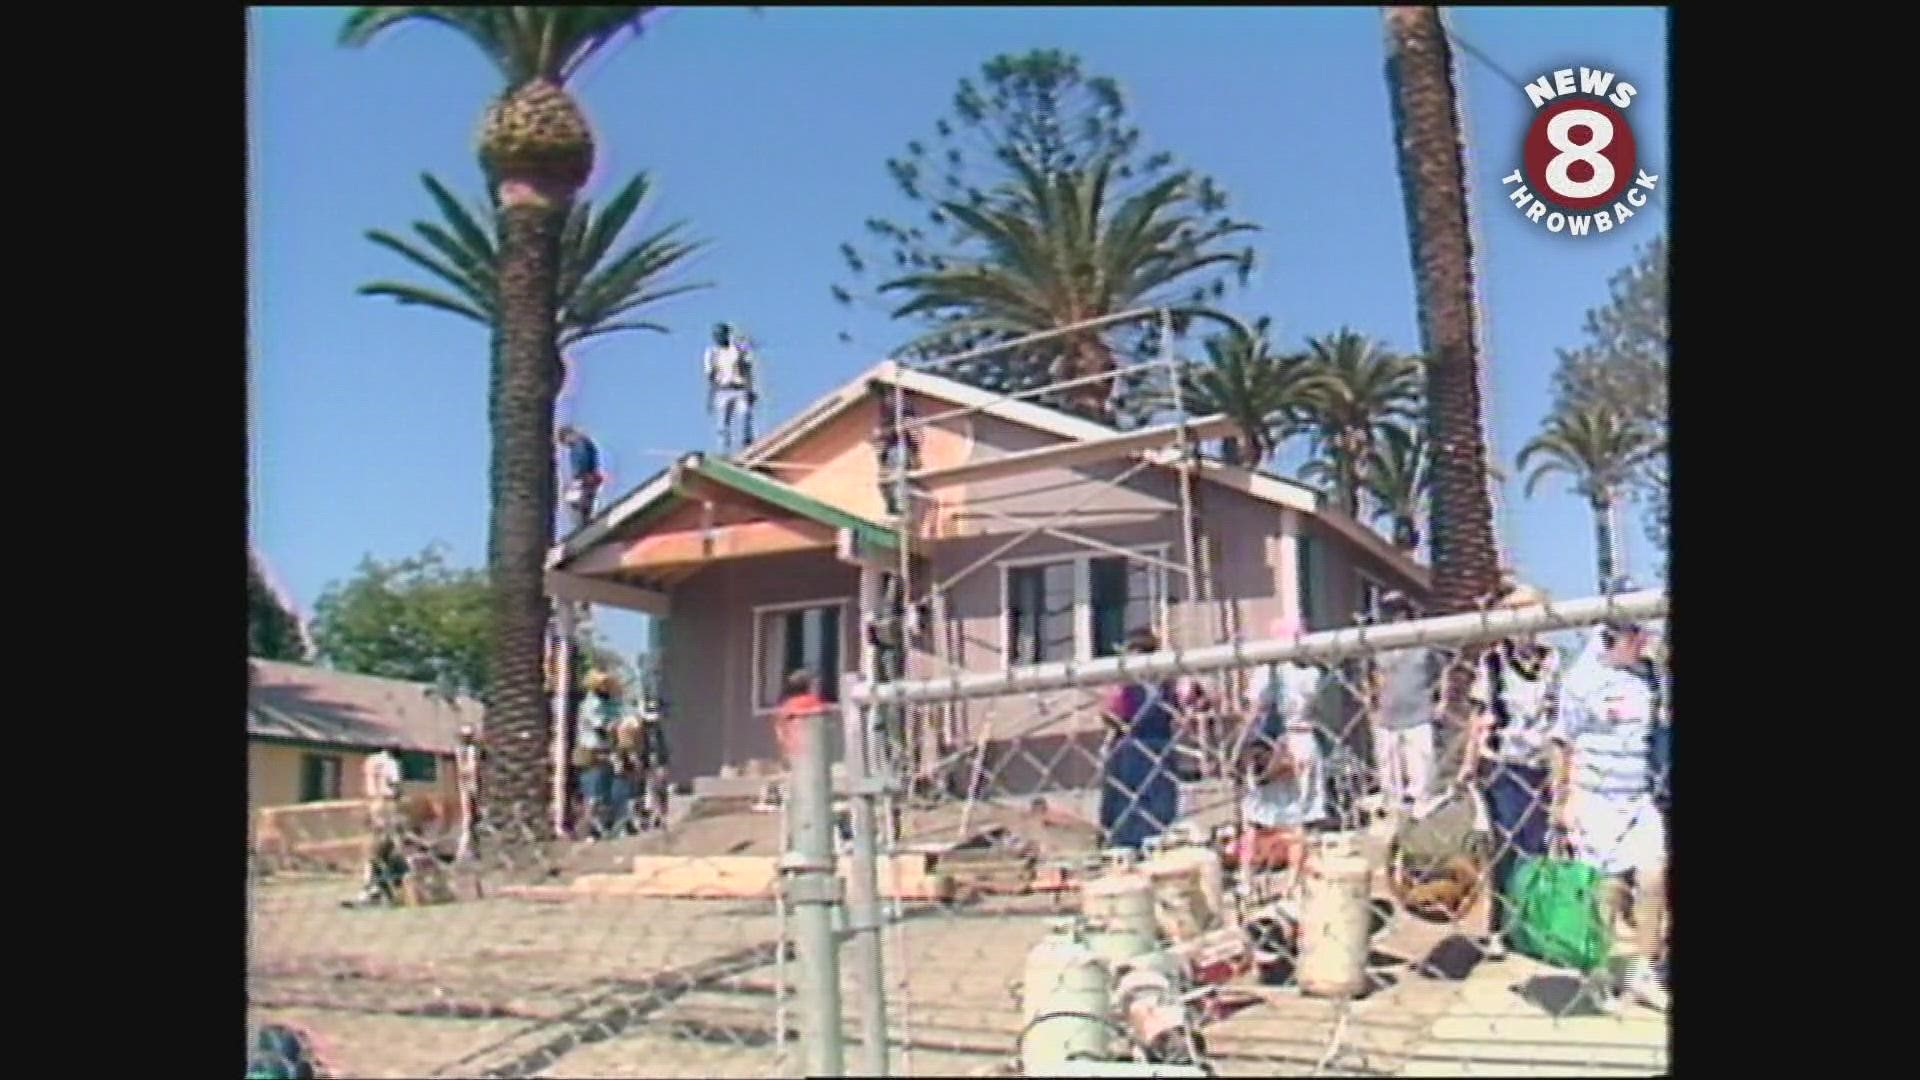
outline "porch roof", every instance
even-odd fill
[[[638,571],[622,565],[619,555],[642,543],[671,542],[678,533],[645,538],[647,530],[672,511],[690,502],[705,502],[773,512],[773,520],[736,523],[698,532],[708,541],[708,555],[716,554],[712,541],[737,540],[738,554],[752,554],[756,546],[789,547],[799,544],[832,544],[834,536],[847,536],[858,550],[889,554],[899,551],[898,537],[890,526],[855,515],[807,494],[789,484],[728,461],[696,452],[687,454],[616,502],[553,549],[547,561],[549,591],[566,598],[595,600],[664,614],[664,591],[692,572],[695,564],[688,561],[664,570]],[[624,590],[622,595],[587,595],[603,582]]]

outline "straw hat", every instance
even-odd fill
[[[618,687],[618,683],[614,676],[607,672],[596,670],[589,672],[584,681],[584,686],[588,692],[615,691]]]

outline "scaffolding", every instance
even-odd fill
[[[1203,618],[1213,603],[1211,546],[1198,520],[1195,480],[1201,440],[1232,435],[1233,425],[1225,416],[1190,417],[1186,407],[1182,362],[1174,353],[1171,311],[1144,307],[901,367],[934,374],[960,363],[1122,324],[1151,321],[1158,334],[1153,358],[1017,391],[1001,392],[986,401],[921,417],[910,413],[905,380],[889,379],[890,436],[878,465],[880,483],[890,488],[898,552],[889,571],[861,564],[862,680],[876,686],[908,677],[909,656],[919,658],[915,679],[958,677],[969,673],[950,616],[948,597],[957,585],[1038,537],[1148,568],[1150,612],[1163,649],[1183,650],[1217,643]],[[963,717],[930,714],[910,723],[900,704],[848,712],[849,756],[864,748],[866,761],[847,763],[863,775],[883,778],[877,815],[882,849],[893,850],[901,843],[902,802],[929,785],[945,789],[956,767],[964,770],[959,829],[962,838],[988,785],[983,782],[988,747],[997,739],[1015,739],[1096,705],[1092,691],[1077,688],[1070,703],[1033,700],[1033,715],[1015,729],[995,732],[991,716],[975,731]],[[1003,406],[1103,384],[1115,390],[1132,378],[1163,387],[1172,418],[1145,426],[956,464],[916,464],[909,448],[930,427]],[[927,527],[939,510],[942,491],[954,485],[1016,477],[1050,469],[1079,469],[1109,462],[1124,463],[1109,476],[1077,473],[1089,490],[1033,522],[988,506],[968,507],[1011,532],[993,535],[988,550],[959,567],[936,573],[932,550],[941,540]],[[1177,496],[1165,557],[1089,535],[1067,524],[1090,503],[1152,469],[1172,470]],[[885,977],[904,1003],[908,977],[900,883],[889,880]],[[885,1014],[869,1003],[870,1066],[885,1069]],[[884,663],[865,628],[878,624],[895,630]],[[899,1010],[901,1043],[911,1072],[911,1002]],[[879,977],[881,944],[861,960]],[[1233,632],[1223,618],[1217,632]]]

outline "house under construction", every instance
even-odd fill
[[[845,672],[916,679],[1113,654],[1134,627],[1153,627],[1171,647],[1190,648],[1263,633],[1275,617],[1297,617],[1311,630],[1345,625],[1389,589],[1425,598],[1429,572],[1307,486],[1203,456],[1200,443],[1232,434],[1222,417],[1193,417],[1126,432],[1038,403],[1057,386],[1020,394],[993,394],[922,368],[887,361],[812,404],[732,461],[691,452],[611,505],[551,553],[547,586],[555,598],[644,611],[662,620],[660,686],[671,710],[676,780],[776,756],[770,720],[786,673],[805,666],[821,674],[831,700]],[[1090,695],[1035,697],[1035,719],[1001,735],[974,727],[961,704],[915,715],[900,736],[905,766],[923,782],[962,747],[1002,793],[1094,784],[1096,755],[1057,753],[1060,742],[1099,743],[1100,724]],[[889,475],[875,451],[875,431],[889,422],[912,435],[918,452],[910,466]],[[890,514],[884,484],[891,486],[904,513]]]

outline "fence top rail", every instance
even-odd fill
[[[1378,651],[1424,645],[1455,645],[1595,625],[1615,620],[1646,620],[1666,616],[1670,601],[1659,589],[1636,592],[1312,633],[1295,638],[1263,638],[1135,656],[1122,655],[1085,662],[1063,661],[1011,668],[1005,671],[958,673],[937,678],[872,685],[861,681],[855,672],[844,676],[848,700],[855,705],[890,705],[959,700],[1062,689],[1078,685],[1203,672],[1296,660],[1329,662]]]

